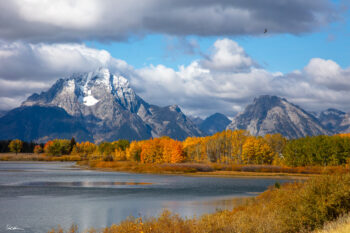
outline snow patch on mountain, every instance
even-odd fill
[[[92,97],[91,90],[89,90],[88,93],[88,95],[83,98],[83,101],[84,105],[89,106],[93,106],[100,101],[98,100],[93,96]]]

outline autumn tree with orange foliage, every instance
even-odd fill
[[[141,157],[141,159],[140,159],[142,163],[163,163],[163,147],[161,144],[161,139],[159,138],[155,138],[146,141],[142,144]]]
[[[164,138],[160,140],[163,147],[163,162],[168,163],[178,163],[183,162],[185,158],[184,157],[183,147],[181,142],[175,140]]]
[[[143,163],[176,163],[183,162],[185,158],[184,156],[182,143],[178,141],[171,139],[168,137],[164,137],[160,138],[156,138],[148,140],[142,142],[141,146],[140,157],[140,161]],[[136,144],[133,142],[128,153],[133,149],[136,148]],[[130,155],[127,157],[131,157]]]
[[[40,145],[36,145],[34,148],[33,152],[36,154],[38,154],[43,153],[43,149]]]

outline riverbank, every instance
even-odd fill
[[[115,172],[147,173],[152,174],[169,174],[191,176],[225,177],[238,177],[236,178],[245,177],[256,178],[263,177],[261,178],[288,179],[305,179],[326,174],[343,173],[350,172],[347,168],[338,166],[336,167],[294,167],[296,168],[268,165],[234,165],[218,164],[190,163],[168,164],[147,164],[125,161],[114,161],[110,162],[102,161],[78,161],[77,165],[84,169],[88,169]]]
[[[246,177],[257,178],[261,177],[265,178],[298,179],[303,179],[326,174],[345,173],[350,172],[350,169],[346,166],[329,166],[325,167],[319,166],[297,167],[290,167],[271,165],[243,165],[211,163],[183,163],[169,164],[143,163],[127,161],[112,161],[90,160],[81,160],[80,156],[68,155],[70,156],[47,156],[43,154],[25,153],[21,153],[17,154],[13,153],[0,154],[0,161],[29,161],[58,162],[76,162],[78,168],[114,172],[146,173],[153,174],[169,174],[191,176],[225,177]]]
[[[74,162],[79,161],[81,160],[80,156],[71,155],[57,156],[47,156],[43,153],[39,154],[31,153],[17,153],[19,154],[13,153],[0,153],[0,161],[36,161],[53,162],[51,161],[58,162],[63,162],[67,161]]]

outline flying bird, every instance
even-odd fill
[[[264,33],[267,33],[267,29],[265,27]]]

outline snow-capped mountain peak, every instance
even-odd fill
[[[75,115],[77,112],[69,108],[75,107],[70,104],[66,105],[61,103],[73,102],[77,102],[73,105],[81,104],[87,107],[92,107],[99,103],[101,103],[103,99],[114,99],[121,105],[128,110],[137,111],[137,106],[139,105],[138,100],[139,99],[131,87],[127,79],[120,75],[111,73],[107,68],[99,68],[98,70],[86,73],[76,73],[67,78],[58,80],[52,88],[46,92],[41,93],[40,95],[35,94],[28,98],[22,105],[26,106],[30,106],[34,104],[46,105],[49,104],[58,105],[63,108],[69,113]]]
[[[22,107],[34,106],[57,107],[64,109],[70,116],[79,118],[91,133],[96,141],[105,140],[110,140],[118,138],[141,139],[148,138],[155,135],[161,136],[166,135],[174,138],[183,139],[189,136],[200,136],[200,130],[188,120],[177,105],[170,107],[160,107],[146,103],[142,98],[137,95],[131,87],[128,80],[119,74],[113,74],[107,69],[101,68],[94,71],[86,73],[76,73],[65,79],[60,79],[47,91],[40,94],[34,94],[22,103]],[[172,124],[162,124],[168,121]]]

